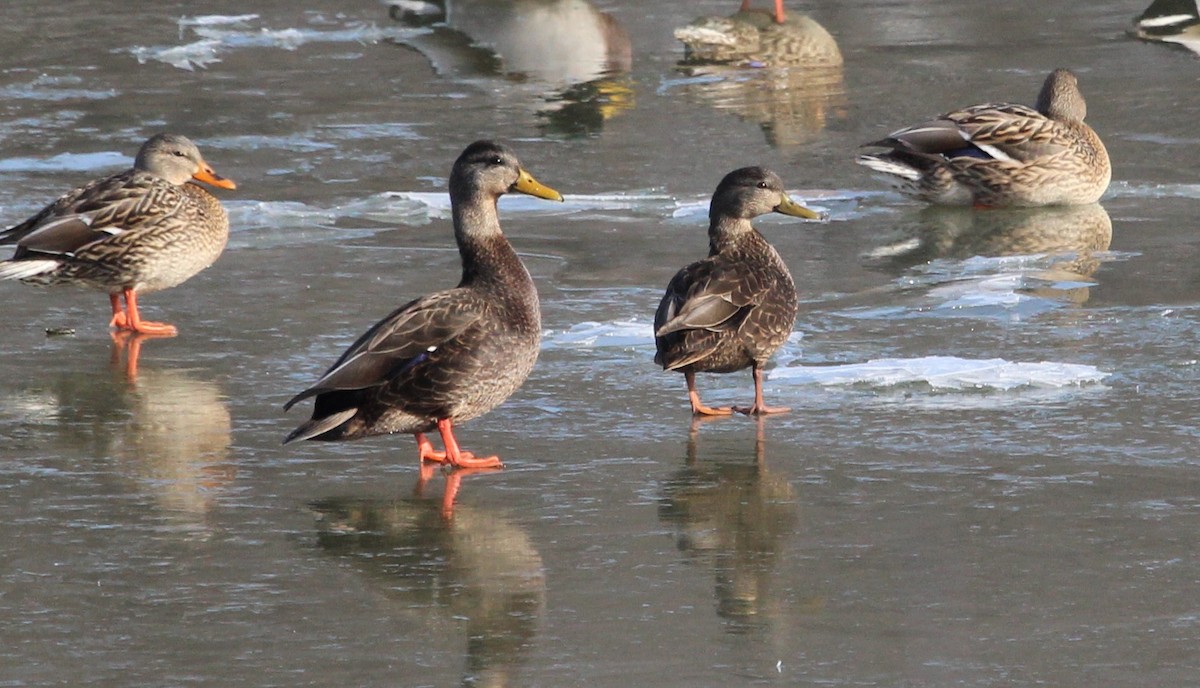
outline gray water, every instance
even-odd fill
[[[606,55],[583,29],[559,69],[517,68],[453,30],[402,25],[372,0],[125,3],[7,2],[0,36],[0,219],[12,225],[70,187],[123,166],[148,135],[166,129],[189,135],[239,190],[221,193],[234,219],[230,248],[215,266],[178,288],[142,299],[145,316],[177,324],[178,338],[142,340],[136,378],[126,371],[127,344],[110,340],[103,294],[2,284],[5,326],[0,331],[0,686],[730,686],[1179,686],[1200,684],[1200,479],[1195,414],[1200,303],[1195,56],[1125,35],[1139,3],[791,2],[835,35],[846,65],[816,80],[766,69],[684,71],[672,30],[700,15],[732,13],[734,0],[595,0],[629,35],[628,57]],[[468,142],[486,136],[510,142],[534,176],[568,196],[564,205],[506,197],[501,221],[540,286],[545,350],[531,378],[507,404],[458,431],[465,448],[502,456],[505,470],[465,477],[453,519],[438,515],[442,477],[417,490],[416,444],[406,435],[349,444],[278,444],[308,411],[280,405],[313,381],[360,332],[400,303],[458,280],[444,189],[451,162]],[[673,271],[704,254],[706,200],[725,171],[750,163],[775,168],[796,198],[832,214],[827,224],[766,217],[758,224],[791,266],[803,300],[796,328],[767,381],[768,402],[794,407],[786,416],[691,423],[681,376],[656,370],[648,322]],[[987,100],[1031,102],[1045,74],[1058,65],[1075,69],[1114,164],[1114,183],[1099,206],[1028,213],[931,212],[888,191],[852,162],[858,144],[940,111]],[[752,392],[749,373],[699,378],[708,403],[747,403]],[[463,26],[507,28],[504,12]]]

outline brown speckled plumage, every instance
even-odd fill
[[[421,434],[432,430],[442,422],[456,423],[480,416],[501,403],[525,381],[538,356],[541,332],[538,296],[530,275],[501,231],[496,202],[500,195],[513,190],[561,201],[558,193],[540,186],[523,170],[510,148],[483,140],[468,147],[455,164],[450,179],[455,235],[462,258],[462,279],[457,287],[421,297],[398,308],[359,338],[316,384],[292,398],[284,408],[315,395],[314,416],[284,439],[346,440],[391,433]]]
[[[845,118],[846,96],[843,80],[842,56],[834,38],[817,22],[803,15],[790,13],[783,23],[776,23],[766,11],[747,9],[728,17],[703,17],[675,31],[675,37],[684,43],[684,55],[677,65],[681,73],[689,77],[676,86],[679,91],[720,111],[735,113],[738,117],[758,124],[773,148],[785,148],[808,142],[823,130],[830,119]]]
[[[671,280],[656,313],[654,323],[657,351],[655,361],[665,369],[682,371],[687,378],[695,413],[706,413],[693,390],[693,375],[697,372],[726,373],[752,367],[756,383],[756,403],[747,413],[767,412],[761,404],[761,368],[790,335],[797,311],[797,296],[794,282],[780,255],[751,224],[752,218],[772,211],[815,219],[818,215],[789,200],[778,177],[768,170],[755,167],[734,170],[721,181],[710,204],[709,256],[682,269]]]
[[[685,47],[685,64],[714,64],[753,65],[757,67],[838,67],[844,62],[836,41],[826,29],[810,17],[795,13],[788,15],[783,23],[776,23],[768,13],[754,10],[742,10],[729,17],[701,17],[687,26],[675,30],[674,35]]]
[[[884,139],[865,145],[889,148],[888,152],[858,156],[857,162],[882,174],[885,180],[902,192],[933,204],[996,207],[1024,207],[1083,204],[1098,201],[1111,180],[1111,164],[1100,137],[1084,121],[1087,107],[1074,74],[1063,68],[1049,74],[1039,96],[1036,108],[1004,103],[979,105],[948,113],[934,120],[896,131]]]
[[[174,287],[214,263],[224,249],[229,235],[228,216],[218,199],[202,187],[189,181],[194,178],[232,189],[234,184],[214,174],[192,142],[179,135],[161,134],[146,141],[131,169],[94,181],[63,196],[26,221],[0,233],[0,244],[17,244],[13,257],[0,263],[0,279],[19,279],[23,282],[44,285],[75,283],[101,290],[113,296],[129,292],[146,293]]]

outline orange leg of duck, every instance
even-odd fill
[[[127,321],[126,315],[122,306],[119,294],[109,294],[112,313],[112,318],[108,326],[121,330],[125,330]]]
[[[702,403],[698,392],[695,385],[695,374],[691,372],[685,372],[685,378],[688,389],[689,399],[693,415],[698,416],[716,416],[731,415],[735,409],[729,407],[710,407],[706,406]]]
[[[110,327],[114,327],[120,330],[126,330],[143,334],[162,336],[175,336],[178,332],[174,326],[168,324],[141,320],[137,305],[136,293],[133,289],[125,288],[122,293],[125,301],[125,308],[123,312],[120,306],[120,295],[110,293],[110,303],[112,308],[113,316],[110,322]]]
[[[752,416],[758,416],[777,413],[783,413],[792,410],[787,407],[770,407],[765,404],[763,397],[762,384],[763,386],[763,376],[761,368],[756,364],[752,366],[752,371],[755,389],[755,401],[753,406],[748,408],[742,407],[733,407],[737,412]]]
[[[775,19],[776,23],[782,24],[785,20],[783,6],[783,0],[775,0]],[[745,11],[749,10],[750,0],[743,0],[741,7],[741,11]]]
[[[466,468],[485,469],[504,468],[498,456],[491,456],[478,459],[473,453],[461,450],[453,434],[452,421],[448,419],[438,419],[437,425],[445,450],[440,452],[433,449],[432,444],[423,433],[415,433],[419,451],[419,457],[422,462],[426,461],[446,464],[454,468]]]

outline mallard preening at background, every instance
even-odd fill
[[[69,192],[24,222],[0,233],[0,244],[17,244],[13,257],[0,263],[0,279],[16,279],[39,285],[76,283],[108,292],[113,313],[110,326],[143,334],[174,335],[177,329],[168,324],[140,320],[136,296],[176,286],[212,264],[225,248],[229,231],[228,215],[216,197],[190,179],[228,189],[236,188],[235,183],[216,174],[201,155],[195,144],[184,136],[163,133],[143,143],[132,168]],[[125,310],[121,310],[120,297],[124,296]]]
[[[703,16],[674,31],[674,37],[684,44],[684,56],[676,66],[686,77],[674,87],[721,111],[731,112],[743,119],[758,124],[772,147],[795,146],[811,140],[826,126],[826,120],[845,117],[846,100],[842,69],[843,59],[835,38],[813,18],[794,12],[777,24],[768,12],[760,11],[739,11],[730,17]]]
[[[717,187],[710,205],[709,256],[682,269],[671,280],[656,313],[654,324],[657,352],[655,359],[664,369],[684,372],[693,415],[728,415],[737,410],[752,416],[789,410],[765,406],[762,393],[762,367],[790,335],[799,305],[794,281],[780,255],[750,223],[754,217],[771,212],[818,220],[821,215],[789,199],[777,174],[759,167],[745,167],[727,174]],[[750,408],[704,406],[695,387],[695,372],[727,373],[740,370],[751,366],[755,385],[755,402]]]
[[[346,440],[391,433],[412,433],[417,439],[420,460],[470,468],[500,468],[499,457],[480,458],[459,449],[453,433],[454,424],[482,415],[504,401],[525,381],[538,356],[541,332],[538,296],[532,278],[501,231],[497,209],[497,198],[511,190],[561,202],[561,194],[538,183],[521,165],[511,148],[485,140],[471,144],[454,163],[449,182],[455,237],[462,260],[462,278],[457,287],[420,297],[398,308],[363,334],[314,385],[288,401],[285,410],[305,398],[316,396],[313,417],[289,434],[283,443],[299,440]],[[444,451],[435,451],[425,434],[436,428],[444,441]]]
[[[744,5],[742,10],[729,17],[707,16],[698,18],[688,25],[675,30],[674,35],[685,47],[684,65],[711,64],[751,66],[759,68],[786,67],[825,68],[842,67],[843,58],[835,38],[816,20],[803,14],[793,14],[785,20],[774,21],[764,10],[747,10]]]
[[[859,156],[856,162],[883,174],[885,179],[902,192],[933,204],[990,207],[1023,207],[1085,204],[1097,201],[1110,184],[1111,170],[1108,154],[1098,135],[1084,122],[1087,107],[1073,72],[1058,68],[1047,77],[1034,108],[1006,103],[983,104],[947,113],[937,119],[900,130],[879,141],[864,145],[889,148],[888,152]]]

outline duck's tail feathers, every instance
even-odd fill
[[[311,439],[333,430],[357,414],[358,408],[349,408],[324,417],[311,419],[295,429],[284,438],[282,444],[286,445],[291,442]]]
[[[61,265],[60,261],[51,259],[31,259],[27,260],[11,260],[0,262],[0,280],[20,280],[40,276],[53,271]]]
[[[856,157],[856,163],[867,167],[879,173],[912,181],[920,181],[923,172],[911,166],[895,160],[874,155],[864,154]]]

